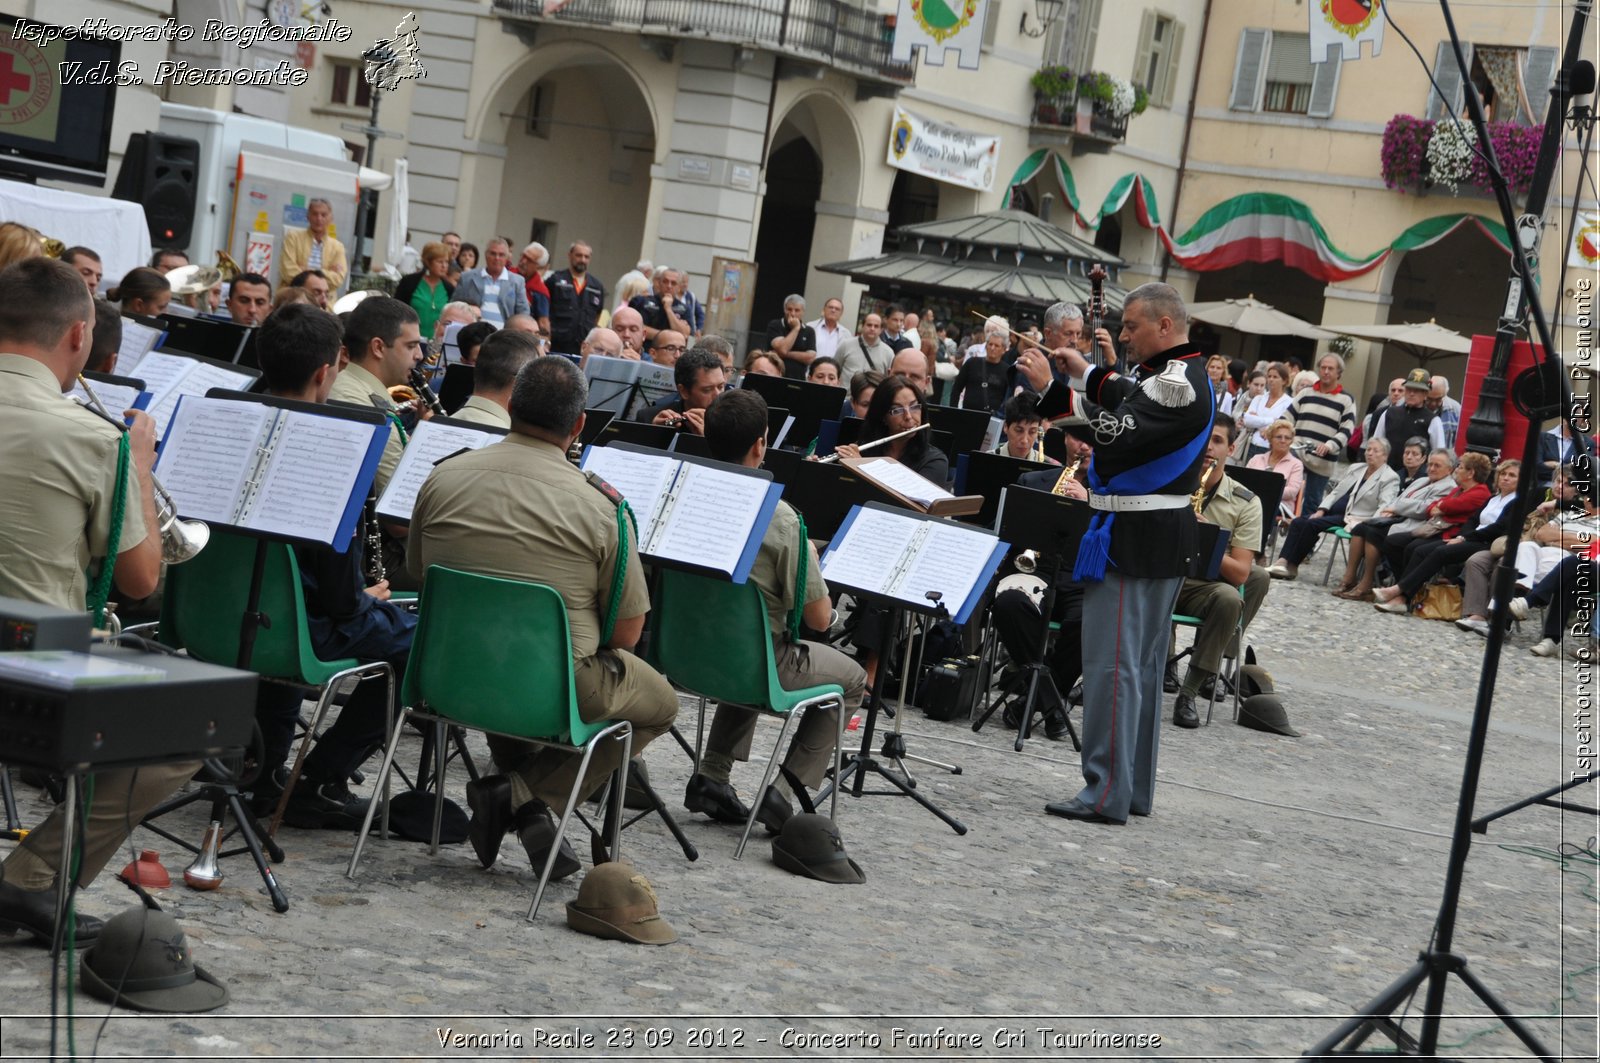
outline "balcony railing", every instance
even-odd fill
[[[1032,119],[1032,125],[1070,130],[1075,128],[1078,98],[1075,91],[1063,94],[1051,95],[1036,93]]]
[[[882,16],[841,0],[577,0],[572,0],[547,13],[547,0],[494,0],[494,9],[502,14],[539,21],[627,30],[672,37],[702,38],[752,45],[792,57],[846,69],[850,73],[902,84],[911,82],[914,66],[889,58],[893,32]]]

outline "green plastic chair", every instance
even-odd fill
[[[844,720],[842,687],[831,683],[787,691],[780,685],[765,601],[754,583],[738,584],[676,569],[663,569],[660,573],[649,661],[674,683],[700,698],[694,766],[698,769],[703,742],[706,705],[711,700],[782,718],[782,726],[734,855],[740,859],[754,826],[761,798],[774,777],[793,718],[812,708],[832,703],[839,709],[834,754],[835,779],[839,773]],[[829,818],[836,818],[838,790],[833,788]]]
[[[566,610],[560,594],[546,585],[494,578],[431,565],[424,579],[419,619],[403,684],[405,708],[386,747],[379,780],[386,780],[407,718],[434,723],[436,796],[430,853],[437,854],[443,801],[444,761],[443,732],[447,726],[462,727],[580,754],[581,765],[561,814],[557,838],[563,835],[580,796],[582,780],[597,744],[608,738],[619,738],[623,745],[622,766],[632,761],[632,724],[627,721],[587,723],[580,717],[573,676],[571,643]],[[560,847],[554,844],[539,877],[527,918],[532,921],[538,910]],[[623,802],[625,771],[614,772],[612,800],[619,809]],[[363,828],[346,874],[353,879],[367,836]],[[615,817],[611,837],[611,856],[619,855],[621,818]]]
[[[349,678],[360,681],[382,677],[388,685],[388,703],[393,707],[395,690],[393,670],[386,661],[364,663],[354,658],[322,661],[311,646],[301,577],[293,548],[281,542],[267,542],[259,609],[269,622],[257,628],[249,669],[268,680],[317,689],[317,705],[267,832],[274,837],[314,737],[340,685]],[[232,668],[238,658],[242,619],[245,614],[258,542],[255,538],[214,530],[206,548],[188,562],[168,569],[158,630],[160,642],[202,661]],[[383,828],[388,828],[386,801]]]
[[[1332,570],[1341,550],[1348,552],[1348,542],[1352,537],[1347,528],[1342,525],[1337,525],[1322,534],[1331,535],[1335,541],[1334,547],[1330,552],[1321,585],[1325,587],[1329,584]]]
[[[1212,696],[1208,702],[1205,725],[1210,726],[1217,697],[1217,685],[1219,680],[1228,682],[1233,690],[1233,718],[1237,722],[1241,701],[1239,674],[1239,662],[1244,653],[1243,634],[1243,613],[1241,608],[1240,618],[1236,625],[1234,637],[1231,641],[1234,651],[1232,670],[1219,673],[1213,684]],[[1174,612],[1171,616],[1174,643],[1177,627],[1182,626],[1198,629],[1203,623],[1202,618]],[[1192,652],[1192,646],[1169,658],[1169,666]],[[1240,586],[1238,593],[1243,599],[1244,591]],[[1230,659],[1224,654],[1224,665]]]

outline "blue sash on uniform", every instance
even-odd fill
[[[1174,480],[1193,463],[1209,442],[1211,423],[1209,417],[1207,424],[1196,437],[1180,449],[1114,475],[1109,481],[1102,481],[1096,467],[1096,455],[1091,457],[1088,473],[1089,487],[1092,493],[1115,495],[1144,495]],[[1081,582],[1103,582],[1108,562],[1112,528],[1116,514],[1107,510],[1096,513],[1080,543],[1072,578]]]

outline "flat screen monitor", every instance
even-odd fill
[[[77,26],[64,27],[28,19],[4,19],[0,26],[0,172],[100,186],[105,184],[121,50],[120,42],[87,35]]]

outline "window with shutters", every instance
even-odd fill
[[[370,87],[363,76],[363,64],[343,61],[331,61],[331,82],[330,103],[336,106],[367,108],[371,105]]]
[[[1067,0],[1061,13],[1051,22],[1045,36],[1043,52],[1043,66],[1065,66],[1076,74],[1092,69],[1101,5],[1101,0]]]
[[[1560,50],[1546,46],[1523,47],[1484,45],[1463,42],[1462,51],[1468,67],[1470,83],[1483,101],[1487,120],[1492,123],[1542,124],[1550,99],[1550,91]],[[1438,44],[1425,117],[1437,121],[1453,113],[1465,119],[1460,67],[1448,40]]]
[[[1182,24],[1166,13],[1148,8],[1143,15],[1138,46],[1131,80],[1147,92],[1152,105],[1163,107],[1170,106],[1175,89],[1179,64],[1181,60]]]
[[[1329,118],[1334,112],[1341,61],[1338,49],[1330,49],[1325,63],[1311,63],[1308,33],[1247,28],[1241,34],[1229,104],[1231,110],[1304,115],[1315,118]]]
[[[1305,114],[1309,111],[1313,74],[1309,53],[1309,34],[1273,31],[1269,47],[1264,92],[1261,109],[1267,112]]]

